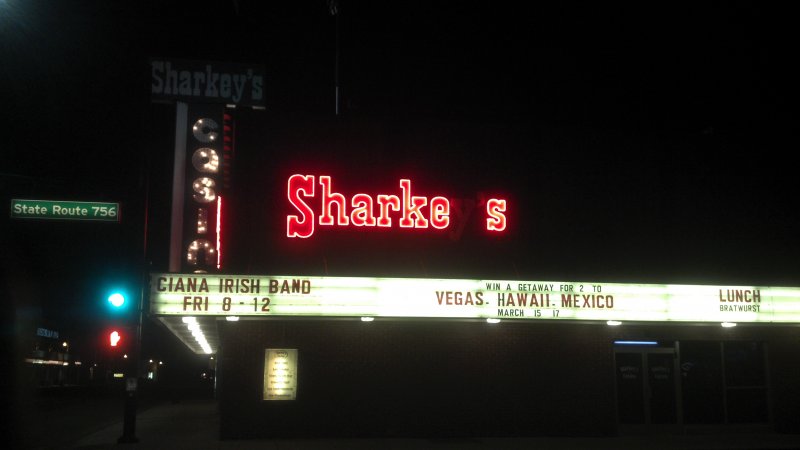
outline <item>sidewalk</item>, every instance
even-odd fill
[[[689,449],[800,449],[800,435],[758,434],[724,434],[681,436],[646,436],[599,438],[496,438],[474,439],[290,439],[230,440],[221,441],[218,436],[219,422],[215,402],[211,400],[192,400],[179,403],[166,403],[141,412],[137,417],[136,432],[139,444],[116,444],[122,433],[122,423],[120,422],[81,439],[69,448],[86,450],[105,449],[129,450],[142,449],[167,449],[171,450],[190,449],[260,449],[283,450],[291,449],[308,450],[313,449],[364,450],[370,449],[392,450],[421,449],[432,450],[481,449],[503,450],[546,449],[658,450]]]

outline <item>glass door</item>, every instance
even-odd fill
[[[649,431],[655,428],[670,428],[679,424],[677,362],[673,348],[615,348],[615,358],[618,416],[620,427],[622,432]]]
[[[647,378],[648,388],[645,392],[647,401],[646,410],[649,414],[649,424],[677,424],[677,417],[676,372],[676,361],[674,353],[656,353],[648,352],[644,354],[647,368]]]
[[[618,419],[620,424],[646,424],[644,401],[644,354],[639,352],[616,352],[616,361],[617,396],[618,412]]]

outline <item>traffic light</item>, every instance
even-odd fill
[[[108,296],[108,302],[115,308],[122,308],[125,304],[126,300],[124,294],[120,292],[114,292]]]
[[[108,292],[107,301],[108,305],[112,312],[117,313],[122,313],[128,310],[128,301],[127,296],[125,291],[115,289]]]
[[[109,343],[111,347],[116,347],[120,346],[122,338],[122,334],[118,331],[114,330],[109,333],[108,338],[109,336]]]
[[[126,289],[121,289],[117,286],[106,286],[103,293],[105,308],[105,325],[102,331],[102,346],[114,354],[130,351],[129,347],[133,340],[130,336],[131,322],[133,318],[130,313],[133,311],[128,293]]]
[[[115,355],[120,352],[125,353],[130,351],[130,346],[132,342],[130,327],[119,324],[114,324],[104,327],[101,331],[102,347],[110,351],[109,355]]]

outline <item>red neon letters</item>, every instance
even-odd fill
[[[504,213],[506,210],[507,204],[506,200],[493,199],[489,199],[486,204],[486,210],[488,217],[486,220],[486,229],[490,231],[503,231],[506,227],[506,218]]]
[[[438,196],[431,198],[412,195],[411,179],[400,179],[400,195],[379,194],[374,197],[363,193],[354,194],[349,200],[343,194],[333,191],[331,176],[319,176],[319,215],[317,219],[315,211],[305,199],[317,198],[315,175],[296,175],[289,176],[287,195],[289,201],[299,214],[287,215],[287,237],[308,238],[314,234],[316,222],[322,226],[392,227],[394,218],[398,219],[399,228],[425,228],[446,229],[450,224],[450,203],[448,199]],[[505,200],[492,199],[487,205],[487,212],[491,218],[487,220],[487,229],[493,231],[501,231],[505,229]]]

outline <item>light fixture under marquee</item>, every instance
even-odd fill
[[[632,340],[617,340],[613,342],[615,345],[632,346],[658,346],[660,342],[656,341]]]
[[[186,324],[187,328],[191,333],[192,336],[203,351],[207,354],[212,354],[213,352],[196,318],[192,316],[186,316],[188,317],[183,317],[182,321]]]

